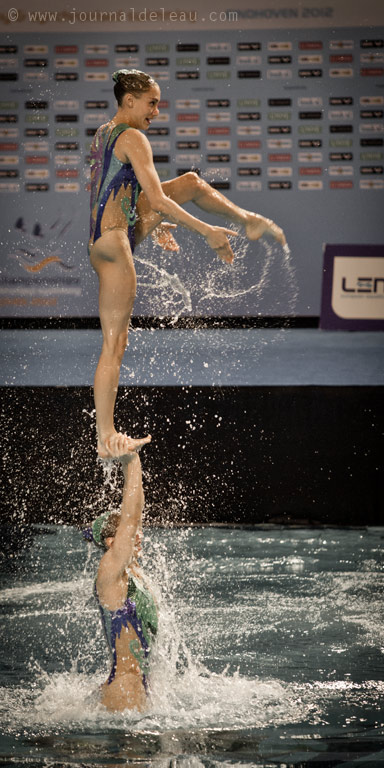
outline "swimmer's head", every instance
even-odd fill
[[[120,69],[113,73],[112,78],[115,82],[114,89],[114,94],[119,106],[122,106],[124,96],[128,93],[138,98],[144,93],[157,85],[155,80],[148,74],[135,69]]]
[[[112,510],[99,515],[93,522],[93,523],[82,531],[84,539],[94,543],[105,551],[109,549],[113,542],[120,520],[121,515],[119,510]],[[141,556],[142,550],[141,544],[143,535],[141,523],[135,536],[135,547],[134,556],[136,559]]]
[[[91,525],[83,530],[83,536],[85,540],[95,543],[97,546],[106,550],[108,550],[107,539],[114,538],[120,519],[120,511],[107,511],[96,518]]]

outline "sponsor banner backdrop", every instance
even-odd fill
[[[323,242],[383,243],[384,141],[384,26],[259,28],[216,26],[206,30],[167,28],[169,34],[142,23],[133,34],[121,26],[113,32],[85,32],[82,24],[61,26],[60,34],[43,23],[35,33],[14,33],[16,21],[0,43],[0,198],[3,222],[0,282],[0,316],[97,316],[97,280],[88,261],[87,246],[89,227],[89,150],[96,128],[116,114],[111,73],[119,67],[135,67],[151,73],[161,88],[160,114],[146,134],[152,145],[155,164],[162,181],[193,170],[239,205],[272,218],[284,228],[291,249],[295,287],[280,255],[268,259],[260,244],[251,244],[245,258],[241,249],[239,261],[207,286],[218,261],[200,237],[178,226],[177,235],[181,253],[166,257],[150,239],[135,251],[139,288],[134,310],[137,315],[185,314],[206,315],[318,315],[320,311]],[[225,223],[191,206],[187,209],[212,223]],[[175,275],[170,292],[181,300],[167,302],[166,283]],[[161,285],[165,299],[162,304],[156,299],[156,285]],[[269,279],[262,278],[265,258]],[[140,286],[151,284],[152,290],[141,290]],[[252,258],[259,269],[252,273]]]
[[[384,330],[384,245],[326,245],[324,252],[322,303],[320,325],[322,329],[371,330]]]

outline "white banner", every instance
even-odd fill
[[[344,319],[384,319],[384,258],[376,257],[368,257],[364,256],[358,257],[336,256],[334,260],[332,295],[332,308],[335,314]]]

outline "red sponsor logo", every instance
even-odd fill
[[[351,54],[337,54],[335,55],[331,55],[330,58],[330,62],[333,63],[352,63],[353,61],[353,55]]]
[[[76,169],[58,169],[60,170],[56,170],[56,177],[61,178],[77,178],[79,174],[78,170]]]
[[[86,59],[85,64],[88,67],[105,67],[109,65],[109,63],[108,59],[104,58],[95,58],[93,59]]]
[[[168,109],[169,107],[169,101],[167,100],[160,100],[158,106],[159,109]]]
[[[18,150],[18,143],[5,142],[1,142],[3,143],[0,143],[0,151],[14,151]]]
[[[261,146],[261,141],[257,140],[250,140],[248,141],[238,141],[238,148],[241,149],[253,149],[260,148]]]
[[[78,51],[78,46],[76,45],[56,45],[55,48],[55,53],[60,54],[70,54],[77,53]]]
[[[299,173],[300,176],[317,176],[322,175],[322,167],[301,167]]]
[[[273,154],[269,154],[268,158],[270,163],[271,162],[291,162],[293,156],[289,153],[275,153]]]
[[[208,135],[229,135],[230,133],[230,127],[226,127],[222,126],[224,127],[208,127],[207,132]]]
[[[303,41],[299,42],[299,49],[302,50],[319,50],[323,48],[323,43],[320,41]]]
[[[199,113],[192,113],[188,114],[180,113],[178,114],[177,115],[177,121],[182,122],[186,122],[184,121],[191,122],[196,122],[200,121],[200,117]]]
[[[353,188],[353,181],[349,180],[350,181],[331,181],[330,184],[330,188],[333,189],[349,189]]]
[[[26,159],[26,164],[29,165],[47,165],[49,160],[49,156],[28,156],[24,159]]]
[[[384,75],[384,68],[362,68],[360,71],[360,75],[363,76],[370,76],[379,77],[383,75]]]

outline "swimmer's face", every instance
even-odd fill
[[[150,89],[138,97],[131,94],[126,94],[124,98],[123,105],[129,112],[129,124],[133,127],[142,130],[147,130],[150,126],[152,120],[158,116],[159,112],[158,106],[160,99],[160,87],[155,83]]]

